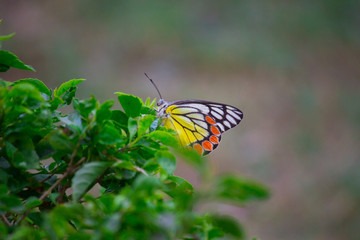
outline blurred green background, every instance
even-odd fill
[[[270,200],[243,207],[216,206],[217,211],[231,214],[242,222],[249,237],[257,237],[264,240],[293,239],[327,239],[360,239],[360,13],[360,2],[351,0],[285,1],[121,1],[117,0],[39,1],[2,0],[0,4],[1,34],[16,32],[15,38],[3,44],[3,49],[12,51],[27,64],[31,65],[38,71],[34,73],[13,69],[0,75],[2,79],[13,81],[26,77],[39,78],[52,88],[72,78],[87,78],[86,82],[79,86],[78,98],[88,98],[92,93],[101,100],[116,99],[114,92],[121,91],[141,97],[157,97],[156,91],[142,73],[147,72],[156,82],[164,98],[169,101],[188,98],[208,100],[231,104],[243,110],[245,117],[239,126],[224,134],[221,145],[208,158],[214,173],[233,172],[261,181],[272,189],[272,196]],[[180,161],[177,174],[197,184],[198,178],[193,171]]]

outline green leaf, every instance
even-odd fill
[[[64,95],[62,97],[63,101],[68,105],[70,105],[75,96],[77,89],[77,87],[72,87],[67,91],[66,91]]]
[[[40,141],[35,145],[35,149],[40,159],[46,159],[50,157],[55,151],[50,144],[46,139],[44,139]]]
[[[123,112],[119,110],[113,110],[112,112],[111,119],[117,122],[120,126],[126,128],[127,130],[128,124],[128,116]]]
[[[157,131],[151,132],[148,136],[156,140],[159,140],[162,144],[173,147],[178,148],[179,146],[179,141],[175,134],[169,133],[170,132],[160,131],[159,130]]]
[[[123,140],[121,134],[118,129],[117,130],[111,122],[108,122],[102,126],[95,138],[95,142],[96,141],[102,144],[107,144],[109,145],[123,142]]]
[[[145,115],[144,117],[139,120],[138,135],[138,136],[142,136],[149,128],[153,122],[156,118],[155,116],[151,115]]]
[[[13,82],[2,80],[0,77],[0,86],[3,87],[8,87],[12,85],[13,83]]]
[[[245,234],[244,231],[241,226],[237,221],[236,219],[229,216],[219,215],[215,215],[211,216],[212,223],[214,226],[215,227],[221,229],[221,230],[223,233],[231,235],[237,238],[238,239],[243,239],[245,238]]]
[[[0,37],[0,41],[3,41],[11,39],[15,34],[16,33],[10,33],[12,34],[5,35],[1,35]]]
[[[269,191],[266,187],[259,183],[254,181],[242,178],[235,175],[224,175],[226,176],[219,177],[216,181],[215,187],[213,188],[212,192],[216,198],[225,199],[242,204],[253,200],[267,199],[270,195]]]
[[[224,232],[217,228],[213,228],[209,230],[207,236],[209,240],[218,239],[222,239],[220,238],[224,236]]]
[[[128,161],[117,161],[119,162],[115,162],[112,166],[112,167],[117,168],[121,168],[129,170],[136,171],[135,165],[132,162]]]
[[[156,189],[158,189],[163,188],[163,184],[160,179],[154,176],[139,175],[136,179],[134,183],[134,186],[135,190],[139,191],[140,190],[144,190],[150,194],[152,192]]]
[[[25,201],[25,205],[27,209],[34,208],[32,207],[36,207],[42,204],[43,201],[40,200],[36,197],[32,196],[30,197]]]
[[[75,147],[75,143],[74,140],[70,139],[61,129],[58,129],[54,130],[47,135],[47,138],[53,149],[57,150],[56,151],[68,153],[73,151]]]
[[[184,179],[180,177],[176,176],[169,176],[165,182],[167,187],[166,191],[165,191],[168,195],[172,197],[177,204],[177,208],[184,209],[189,209],[189,208],[193,203],[194,199],[193,198],[194,189],[192,185]]]
[[[145,106],[149,107],[150,103],[150,97],[147,97],[147,98],[144,104]]]
[[[156,115],[156,111],[152,108],[146,107],[147,106],[142,106],[140,112],[140,114],[151,115],[155,116]]]
[[[91,163],[86,163],[81,169],[76,172],[72,180],[73,197],[73,201],[76,202],[92,187],[95,181],[106,169],[109,165],[109,163],[107,162],[89,162]]]
[[[21,199],[13,195],[9,195],[7,194],[5,195],[1,195],[0,198],[0,214],[4,214],[6,212],[22,213],[25,209],[23,204],[22,203]]]
[[[70,90],[73,86],[74,87],[80,83],[86,80],[84,79],[73,79],[61,84],[59,88],[54,90],[54,96],[57,97],[55,96],[61,97],[65,92]]]
[[[27,78],[26,79],[22,79],[17,81],[13,83],[13,86],[18,85],[16,84],[28,83],[32,85],[37,88],[40,92],[45,94],[49,96],[51,96],[51,92],[45,84],[41,81],[37,79]]]
[[[132,118],[129,118],[128,123],[129,136],[129,140],[131,140],[136,133],[137,131],[137,120]]]
[[[155,97],[152,102],[148,105],[145,105],[150,108],[154,108],[157,102],[157,100]]]
[[[98,123],[102,123],[103,121],[108,120],[111,118],[112,114],[111,110],[109,109],[113,106],[114,102],[113,100],[108,100],[103,103],[96,112],[96,120]]]
[[[176,168],[176,159],[174,155],[167,151],[158,151],[155,155],[162,169],[163,168],[167,174],[172,175],[174,172]]]
[[[31,84],[27,83],[20,83],[22,84],[17,84],[13,87],[11,89],[9,95],[9,97],[11,97],[15,99],[16,103],[21,104],[28,103],[28,100],[44,101],[44,100],[41,96],[39,90]]]
[[[59,97],[55,97],[50,101],[51,109],[52,110],[56,110],[60,105],[64,103],[64,101]]]
[[[32,139],[29,136],[25,135],[13,140],[17,143],[12,143],[5,141],[6,148],[7,154],[10,158],[15,166],[20,168],[31,169],[35,168],[39,166],[39,158],[35,150]]]
[[[4,69],[11,67],[19,69],[25,70],[36,71],[31,66],[27,65],[26,65],[21,61],[20,61],[16,55],[10,52],[4,50],[0,50],[0,63],[3,67],[0,70],[4,72]],[[5,71],[7,71],[6,69]]]
[[[65,117],[59,117],[59,121],[60,120],[64,123],[68,125],[68,127],[72,128],[78,131],[79,133],[82,132],[83,128],[83,125],[81,120],[81,116],[79,112],[73,112],[71,113]]]
[[[193,187],[189,182],[182,178],[177,176],[169,176],[168,179],[169,180],[177,185],[176,186],[177,191],[183,193],[188,194],[192,194],[194,192],[194,188]]]
[[[97,107],[98,103],[98,102],[93,95],[90,99],[80,100],[75,99],[73,103],[74,109],[78,111],[82,117],[83,116],[86,120],[88,118],[90,113],[95,111]]]
[[[3,64],[0,63],[0,72],[5,72],[9,70],[11,68],[7,65]]]
[[[119,92],[116,93],[118,95],[118,99],[125,112],[127,116],[134,118],[140,115],[140,113],[142,105],[142,100],[139,98],[135,96]]]

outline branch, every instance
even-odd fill
[[[63,175],[62,177],[57,180],[54,184],[43,193],[39,199],[39,200],[43,201],[65,178],[75,172],[77,168],[77,167],[87,158],[83,157],[73,166],[69,165],[68,169],[67,170]],[[33,208],[29,208],[17,221],[15,224],[16,225],[17,225],[29,214],[32,209]],[[74,152],[78,150],[76,148]],[[73,159],[72,158],[70,162],[72,162]],[[73,156],[75,156],[74,154]]]
[[[1,217],[4,222],[7,226],[11,226],[11,224],[8,220],[6,216],[2,215],[1,216]]]

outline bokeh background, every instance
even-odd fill
[[[319,240],[346,239],[360,239],[360,34],[360,2],[355,0],[279,1],[274,0],[246,1],[154,1],[84,0],[40,1],[0,0],[1,35],[16,32],[15,38],[3,44],[3,49],[10,50],[36,69],[35,73],[13,69],[0,75],[3,79],[13,81],[26,77],[39,78],[52,89],[65,81],[75,78],[87,78],[79,87],[78,98],[87,98],[93,93],[99,100],[116,99],[114,92],[121,91],[141,97],[157,97],[156,91],[142,73],[147,72],[156,82],[167,101],[189,98],[208,100],[231,104],[243,110],[246,117],[239,126],[224,134],[221,145],[208,158],[214,174],[232,172],[263,182],[272,189],[272,199],[242,207],[217,206],[217,211],[229,213],[241,221],[249,237],[257,237],[264,240],[293,239],[315,239]],[[194,172],[180,161],[177,174],[195,183],[199,180]]]

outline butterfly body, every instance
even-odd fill
[[[176,131],[180,141],[183,146],[192,146],[200,155],[205,155],[213,151],[219,144],[221,140],[221,134],[229,129],[234,127],[239,124],[243,117],[242,111],[235,107],[225,104],[207,101],[190,99],[167,102],[162,99],[160,99],[158,103],[157,116],[162,119],[165,127]]]

